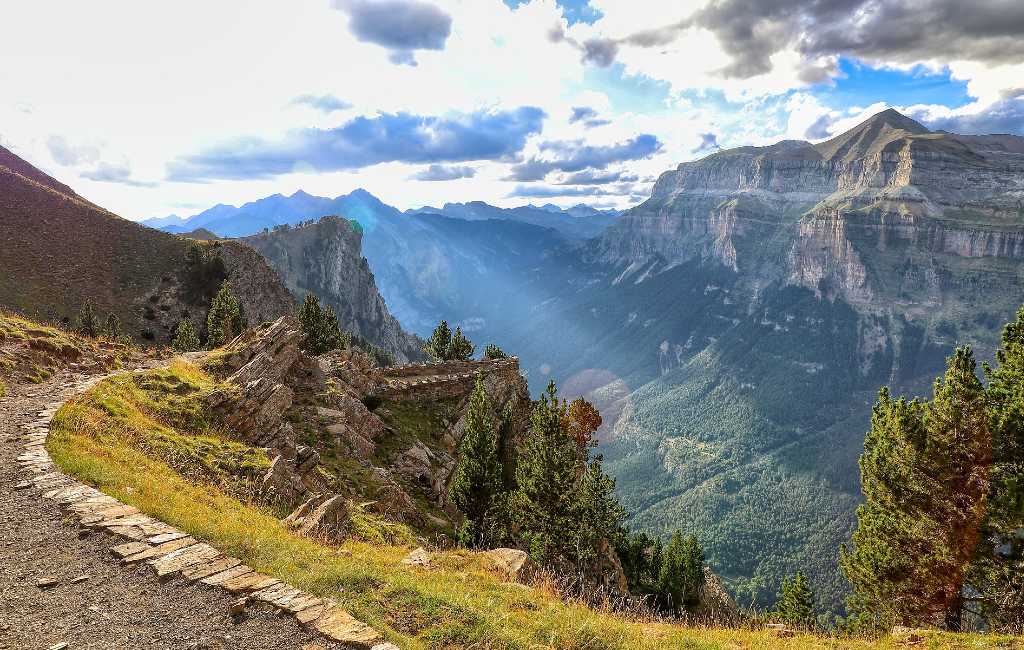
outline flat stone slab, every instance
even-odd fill
[[[152,565],[158,577],[163,577],[174,574],[191,565],[214,559],[221,555],[216,549],[206,544],[198,543],[170,553],[162,557],[149,560],[148,563]]]
[[[370,650],[383,639],[378,632],[369,626],[355,619],[343,609],[335,605],[331,605],[325,609],[320,618],[312,623],[313,627],[330,639],[361,649]]]
[[[142,552],[152,547],[147,544],[139,542],[131,542],[121,545],[112,547],[111,552],[120,558],[125,558]]]
[[[172,552],[192,545],[196,543],[194,539],[190,537],[186,537],[155,546],[149,548],[136,554],[125,557],[123,561],[128,564],[135,563],[152,558],[156,558],[164,556]]]
[[[241,561],[235,558],[227,557],[222,558],[199,564],[185,568],[182,572],[183,577],[190,580],[197,581],[222,572],[240,565]]]

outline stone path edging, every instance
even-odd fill
[[[16,460],[30,478],[15,488],[35,487],[43,490],[43,497],[55,501],[84,527],[101,530],[126,542],[111,549],[124,565],[149,564],[160,579],[176,577],[218,588],[240,597],[236,606],[239,614],[250,600],[264,602],[294,617],[302,625],[314,629],[327,639],[365,650],[399,650],[371,627],[355,619],[334,601],[313,596],[278,580],[254,571],[239,560],[225,555],[181,531],[66,475],[56,467],[45,447],[51,420],[64,401],[57,400],[38,413],[38,419],[22,428],[24,451]],[[78,395],[111,375],[72,382],[65,386]]]

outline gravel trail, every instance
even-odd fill
[[[54,502],[41,498],[41,489],[16,487],[27,478],[15,461],[22,452],[18,426],[37,419],[39,412],[58,398],[66,399],[79,375],[62,372],[43,385],[12,385],[0,402],[0,650],[94,649],[266,649],[337,648],[267,605],[251,606],[240,618],[228,613],[234,598],[224,592],[179,578],[161,583],[147,565],[128,567],[118,563],[108,549],[124,541],[98,531],[82,530],[62,513]],[[40,581],[52,576],[57,583],[49,587],[39,586]]]

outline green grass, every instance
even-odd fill
[[[564,648],[568,649],[637,648],[842,648],[898,647],[892,640],[842,640],[805,634],[783,640],[764,630],[687,627],[609,613],[558,599],[548,586],[528,588],[503,582],[492,570],[482,555],[465,551],[437,551],[433,570],[415,569],[399,564],[412,545],[351,540],[334,547],[292,534],[264,507],[238,498],[214,482],[184,478],[150,441],[155,437],[193,435],[170,427],[169,422],[202,428],[207,422],[192,404],[213,381],[194,367],[179,361],[164,371],[111,378],[60,409],[54,419],[47,446],[57,464],[69,473],[115,497],[208,542],[257,569],[317,595],[335,598],[358,618],[372,625],[403,648]],[[1014,639],[929,633],[928,648],[1016,647]],[[225,447],[195,453],[195,459],[206,459],[210,468],[221,468]],[[374,526],[371,516],[358,525]]]
[[[100,361],[108,367],[120,367],[133,352],[132,348],[123,342],[102,337],[96,338],[83,337],[59,328],[38,323],[13,313],[0,309],[0,375],[12,380],[40,384],[49,379],[57,368],[76,362],[86,362]]]

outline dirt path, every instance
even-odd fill
[[[335,647],[269,606],[252,606],[238,619],[228,613],[234,599],[224,592],[179,579],[161,583],[147,566],[126,567],[115,561],[108,548],[124,541],[86,528],[81,532],[51,501],[42,499],[39,488],[15,488],[27,478],[15,460],[23,452],[18,438],[20,425],[36,420],[41,410],[58,398],[68,398],[71,382],[83,378],[64,372],[42,385],[13,385],[0,401],[0,650],[77,649],[254,649],[331,648]],[[58,583],[48,589],[37,586],[39,579],[53,575]]]

